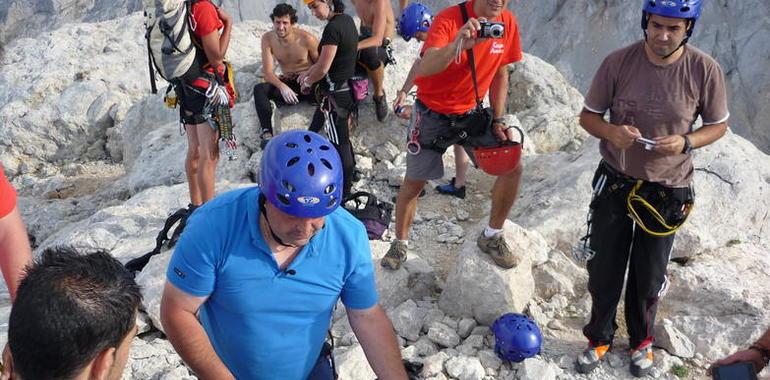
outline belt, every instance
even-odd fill
[[[438,119],[454,121],[459,120],[466,117],[472,110],[467,112],[463,114],[443,114],[432,110],[428,107],[422,102],[417,98],[416,103],[420,105],[420,107],[425,109],[424,113]]]

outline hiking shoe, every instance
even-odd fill
[[[260,145],[260,149],[264,150],[265,147],[270,140],[273,136],[274,135],[270,132],[263,132],[260,137],[261,139]]]
[[[377,96],[373,96],[373,100],[375,105],[375,109],[376,115],[378,121],[383,122],[388,113],[388,109],[386,96],[384,92],[383,95],[379,97]]]
[[[586,374],[597,368],[607,352],[611,349],[609,344],[596,346],[590,345],[576,358],[575,366],[577,373]]]
[[[483,230],[477,240],[478,247],[485,253],[491,256],[496,265],[505,269],[509,269],[515,267],[521,261],[518,257],[514,255],[511,249],[504,238],[503,231],[491,237],[486,237]]]
[[[646,342],[636,349],[631,350],[630,355],[631,356],[630,371],[634,377],[645,377],[650,372],[653,367],[654,361],[654,357],[652,349],[652,342]]]
[[[405,262],[407,258],[407,245],[403,241],[399,240],[394,240],[391,245],[388,251],[381,261],[381,266],[387,269],[396,270],[400,268],[401,264]]]
[[[455,177],[453,177],[449,183],[437,186],[435,188],[440,194],[451,195],[457,197],[461,199],[465,199],[466,193],[466,188],[467,187],[463,186],[459,188],[455,187]]]

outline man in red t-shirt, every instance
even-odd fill
[[[205,89],[195,85],[201,81],[197,78],[186,80],[177,90],[180,106],[180,116],[185,126],[188,142],[188,148],[185,164],[192,208],[198,206],[214,197],[215,193],[215,173],[219,154],[218,143],[218,130],[212,127],[203,111],[206,102]],[[195,2],[191,8],[193,32],[202,47],[196,54],[196,64],[201,68],[207,65],[217,72],[224,72],[224,58],[229,45],[232,22],[231,17],[224,11],[207,0]],[[204,81],[204,87],[208,87],[208,82]],[[221,34],[217,31],[222,30]]]
[[[10,295],[12,303],[15,299],[18,286],[24,272],[24,268],[32,261],[31,250],[25,227],[16,204],[17,197],[15,191],[5,176],[2,164],[0,164],[0,267]],[[2,355],[2,363],[10,363],[10,353],[7,344]],[[10,375],[10,371],[7,366],[3,373]]]
[[[508,88],[507,64],[519,61],[522,57],[518,27],[515,16],[506,9],[509,0],[471,0],[462,4],[444,9],[434,19],[422,49],[422,56],[417,81],[417,98],[410,125],[406,175],[398,196],[396,208],[396,238],[381,263],[384,268],[397,269],[406,259],[409,229],[415,213],[418,195],[427,181],[444,177],[442,156],[445,148],[436,144],[437,138],[462,144],[472,157],[471,148],[496,146],[505,141],[512,141],[512,135],[504,120]],[[515,267],[520,260],[506,243],[502,233],[503,224],[517,196],[522,169],[519,164],[516,168],[498,177],[492,189],[492,204],[489,223],[477,240],[478,246],[491,257],[498,266],[508,268]],[[457,127],[470,120],[469,113],[477,107],[477,98],[466,49],[473,50],[479,101],[489,92],[494,121],[478,136],[465,138],[457,141]],[[502,38],[480,38],[481,21],[503,23],[504,31]],[[460,7],[465,7],[468,18],[466,23]]]

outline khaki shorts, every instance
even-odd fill
[[[407,161],[406,178],[413,180],[430,180],[439,179],[444,177],[443,154],[427,147],[436,137],[447,134],[450,127],[450,118],[428,109],[419,99],[414,106],[407,134],[407,143],[412,132],[415,128],[419,129],[419,141],[422,147],[417,155],[407,153]],[[473,148],[478,147],[498,146],[502,142],[494,135],[490,126],[482,135],[466,139],[462,145],[476,167],[475,158],[473,154]]]

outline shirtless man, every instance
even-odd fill
[[[390,42],[395,30],[395,19],[389,0],[351,0],[361,21],[358,48],[359,53],[358,60],[359,65],[366,69],[368,75],[372,80],[374,87],[374,93],[373,98],[377,119],[382,122],[387,115],[388,108],[383,85],[384,79],[384,66],[391,62],[388,52]]]
[[[270,16],[273,23],[273,30],[264,34],[261,41],[264,83],[257,84],[254,88],[255,105],[261,128],[261,149],[265,146],[274,133],[272,125],[272,108],[270,104],[270,99],[279,104],[296,104],[301,100],[313,102],[312,91],[303,94],[296,80],[299,73],[308,70],[313,63],[318,60],[318,40],[308,32],[294,27],[297,21],[296,10],[289,4],[282,3],[275,6]],[[281,71],[281,75],[275,75],[274,70],[274,58]]]

